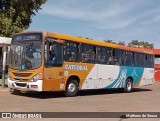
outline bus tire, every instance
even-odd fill
[[[126,81],[124,89],[125,94],[126,93],[130,93],[131,92],[133,87],[133,83],[132,79],[128,78]]]
[[[14,95],[19,94],[20,94],[20,91],[18,90],[16,90],[12,88],[10,88],[10,94],[16,94]]]
[[[68,82],[66,86],[65,92],[65,96],[70,97],[76,96],[78,92],[79,89],[78,86],[79,88],[77,80],[73,78],[71,78]]]

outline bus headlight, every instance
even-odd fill
[[[7,78],[9,79],[7,80],[12,80],[12,78],[9,74]]]
[[[42,73],[39,73],[34,76],[33,77],[31,80],[32,82],[36,82],[42,75]]]

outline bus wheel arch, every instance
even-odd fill
[[[124,92],[126,93],[130,93],[132,91],[133,87],[133,81],[134,81],[132,77],[130,76],[126,79],[124,87]]]
[[[78,76],[73,76],[75,75],[71,76],[70,76],[67,81],[66,83],[65,92],[65,96],[70,97],[76,96],[79,90],[79,86],[80,80]]]

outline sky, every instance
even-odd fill
[[[85,37],[101,41],[108,40],[112,40],[116,42],[123,41],[127,44],[132,40],[147,41],[145,42],[154,43],[154,48],[160,48],[160,0],[48,0],[42,7],[35,16],[32,17],[32,22],[28,30],[42,30],[52,32],[56,32],[76,36]]]

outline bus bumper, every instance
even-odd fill
[[[35,82],[24,82],[16,81],[15,79],[15,81],[8,79],[8,87],[14,89],[22,91],[36,91],[41,92],[42,90],[42,80],[38,80]]]

